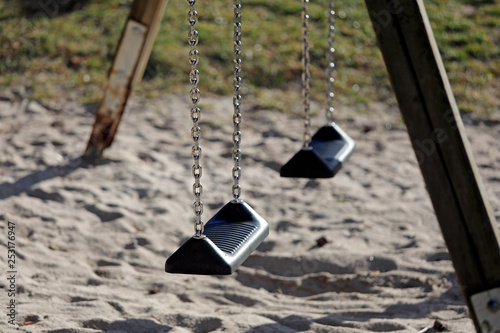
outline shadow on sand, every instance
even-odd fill
[[[67,176],[78,169],[83,168],[87,168],[105,164],[112,162],[117,162],[107,159],[103,159],[93,163],[86,162],[80,157],[69,160],[66,164],[61,165],[51,166],[43,170],[39,170],[19,179],[13,183],[5,182],[0,184],[0,200],[15,196],[30,190],[30,188],[37,184],[50,179]]]

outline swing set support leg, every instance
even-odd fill
[[[109,75],[106,89],[98,110],[87,147],[82,158],[91,161],[101,158],[104,150],[112,144],[127,102],[130,93],[134,84],[141,80],[166,6],[168,0],[151,0],[145,1],[135,0],[132,4],[130,13],[117,48]]]
[[[366,4],[390,78],[401,111],[431,200],[460,285],[465,302],[478,332],[495,332],[500,330],[500,317],[491,306],[500,304],[500,281],[500,233],[475,164],[459,113],[422,0],[365,0]]]

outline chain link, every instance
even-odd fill
[[[333,92],[334,84],[334,71],[335,67],[334,58],[335,48],[334,50],[335,34],[335,5],[334,0],[329,1],[328,15],[329,13],[328,26],[328,34],[327,39],[328,43],[327,58],[327,91],[326,93],[327,101],[326,118],[328,123],[331,123],[333,120],[334,106],[333,108],[334,90]]]
[[[233,135],[233,150],[232,155],[234,163],[232,174],[233,179],[232,194],[235,201],[239,201],[241,194],[241,187],[239,183],[241,176],[241,167],[239,166],[241,159],[241,151],[240,147],[241,139],[241,135],[240,126],[242,118],[241,111],[241,102],[242,98],[241,93],[241,86],[242,82],[241,75],[242,54],[241,29],[241,14],[242,0],[234,0],[234,18],[233,16],[234,24],[234,73],[233,84],[234,88],[233,103],[234,110],[233,119],[234,128]]]
[[[309,43],[309,0],[302,0],[302,70],[302,93],[303,97],[304,119],[304,124],[303,149],[308,149],[311,141],[310,122],[310,73],[309,66],[310,62]]]
[[[192,102],[190,114],[192,121],[191,135],[193,140],[192,155],[194,163],[192,167],[192,174],[194,178],[193,193],[195,200],[193,207],[195,215],[194,229],[197,237],[201,237],[204,230],[204,224],[202,219],[203,209],[203,205],[201,198],[203,191],[203,187],[201,183],[202,167],[200,163],[202,152],[200,145],[201,133],[201,129],[199,125],[201,111],[198,105],[200,98],[200,91],[197,86],[199,79],[199,72],[197,68],[199,60],[199,53],[196,47],[198,43],[198,32],[196,29],[196,24],[198,20],[198,14],[195,8],[196,0],[187,0],[190,7],[188,14],[188,21],[190,25],[190,30],[188,34],[188,42],[191,47],[189,54],[189,62],[191,66],[189,77],[191,85],[190,97]]]

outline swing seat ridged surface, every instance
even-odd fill
[[[268,223],[260,216],[245,202],[230,201],[204,225],[204,237],[198,239],[194,236],[189,239],[175,252],[168,258],[165,264],[165,271],[169,273],[208,275],[228,275],[233,273],[250,255],[256,249],[269,233]]]
[[[312,138],[308,148],[302,149],[297,153],[280,169],[280,177],[313,178],[331,178],[338,172],[354,150],[355,144],[354,140],[347,135],[339,126],[333,122],[320,128]]]

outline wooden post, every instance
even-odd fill
[[[366,4],[391,81],[402,114],[438,220],[466,303],[470,310],[471,316],[478,331],[490,324],[483,319],[470,300],[474,295],[487,291],[492,291],[487,295],[493,295],[496,288],[500,287],[500,242],[499,231],[475,164],[459,113],[433,34],[422,0],[365,0]]]
[[[134,0],[128,19],[120,39],[108,80],[108,84],[95,119],[91,135],[83,158],[87,160],[92,160],[100,158],[105,148],[109,147],[112,143],[122,116],[133,85],[141,79],[151,52],[154,41],[168,0],[150,0],[146,1]]]
[[[130,13],[129,18],[141,23],[149,27],[148,32],[140,57],[132,84],[138,83],[141,80],[152,50],[153,46],[168,0],[157,0],[137,1],[137,0],[133,2]]]

